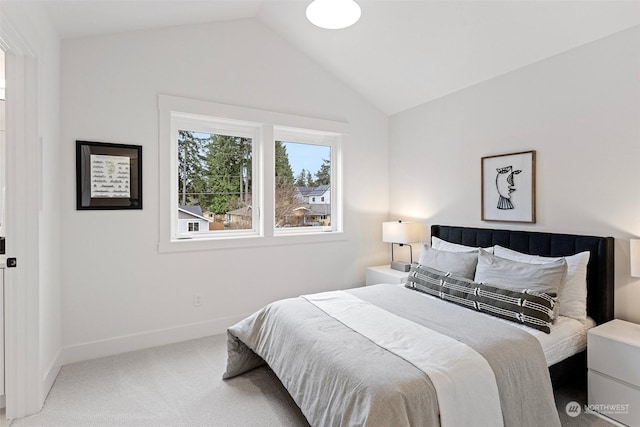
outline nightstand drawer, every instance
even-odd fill
[[[630,344],[594,334],[588,334],[587,356],[589,369],[621,380],[636,386],[640,387],[640,348]]]
[[[588,374],[588,408],[629,426],[640,426],[640,389],[618,382],[612,378],[606,377],[590,370]]]

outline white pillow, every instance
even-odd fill
[[[563,316],[570,317],[585,323],[587,318],[587,287],[586,283],[587,267],[590,257],[590,252],[586,251],[570,256],[564,257],[567,262],[567,274],[560,289],[558,298],[559,310],[559,314]],[[534,264],[541,264],[555,261],[563,257],[544,257],[526,254],[502,247],[497,245],[494,250],[494,255],[504,258],[516,261]]]
[[[551,293],[557,296],[561,285],[566,275],[567,269],[567,264],[563,257],[551,263],[536,264],[511,260],[490,254],[482,249],[479,249],[478,260],[474,281],[480,283],[492,285],[520,291],[530,289],[538,292]]]
[[[438,250],[452,252],[472,252],[477,251],[478,247],[467,246],[449,242],[441,239],[437,237],[433,236],[432,239],[432,248]],[[482,249],[492,254],[494,253],[493,247],[488,247]]]

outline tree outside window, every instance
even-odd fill
[[[321,197],[324,201],[324,194],[331,191],[331,146],[279,140],[275,142],[276,162],[276,197],[275,228],[323,226],[330,226],[331,206],[316,204],[316,200]],[[315,174],[310,172],[311,168],[316,168]],[[294,180],[294,171],[298,171]]]
[[[252,229],[251,205],[253,188],[252,169],[252,139],[238,136],[180,130],[178,138],[178,204],[184,206],[200,206],[205,215],[214,219],[210,227],[212,231],[232,229]]]

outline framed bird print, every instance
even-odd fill
[[[535,151],[521,152],[482,157],[481,162],[481,220],[486,221],[494,221],[535,223]]]

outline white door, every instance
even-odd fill
[[[6,400],[6,416],[10,419],[19,418],[39,412],[45,396],[40,394],[41,381],[39,377],[38,292],[38,226],[37,179],[38,175],[37,162],[38,132],[37,107],[37,59],[21,44],[21,39],[9,31],[12,27],[3,21],[4,16],[0,15],[0,48],[5,51],[6,93],[6,131],[5,210],[6,256],[18,260],[17,268],[3,269],[4,295],[4,388]]]
[[[4,51],[0,50],[0,238],[4,238],[5,234],[4,203],[5,170],[6,172],[5,162],[6,156],[5,147],[6,135],[5,102],[5,66]],[[5,365],[4,361],[5,357],[4,326],[4,261],[0,262],[0,395],[4,407],[5,400]],[[4,257],[4,250],[0,256]]]
[[[4,396],[5,392],[5,380],[4,347],[4,279],[4,268],[0,268],[0,396]]]

